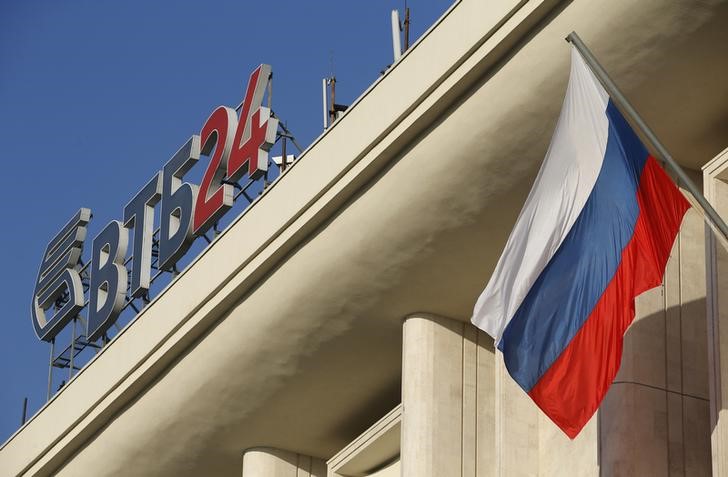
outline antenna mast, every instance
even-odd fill
[[[399,10],[392,10],[391,15],[392,43],[394,62],[398,61],[404,52],[408,50],[410,45],[409,39],[410,23],[410,10],[405,0],[405,16],[403,24],[400,20]],[[402,46],[402,32],[404,32],[404,49]]]
[[[399,13],[396,9],[391,11],[392,44],[394,61],[399,60],[402,54],[401,35],[401,25],[399,17]]]
[[[410,10],[407,6],[407,2],[405,0],[405,9],[404,32],[404,51],[408,51],[410,44],[409,40],[410,24]]]
[[[322,80],[323,119],[324,119],[323,123],[324,129],[328,129],[340,115],[348,109],[348,105],[340,104],[335,102],[336,77],[333,75]]]

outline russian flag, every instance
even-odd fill
[[[597,409],[620,367],[624,334],[634,318],[634,297],[660,284],[673,243],[689,204],[674,184],[648,152],[573,46],[571,72],[563,108],[544,162],[490,280],[475,305],[472,322],[495,338],[509,373],[547,415],[573,440]]]

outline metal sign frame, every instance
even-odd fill
[[[197,240],[202,238],[208,246],[220,232],[220,221],[236,203],[244,203],[241,213],[256,200],[256,190],[259,195],[285,171],[292,161],[286,153],[287,141],[291,141],[300,153],[302,149],[284,123],[280,122],[271,108],[272,88],[272,71],[269,65],[261,65],[251,74],[243,101],[235,109],[224,106],[217,107],[204,124],[199,135],[193,135],[124,207],[123,221],[111,220],[93,240],[90,260],[86,264],[81,261],[88,224],[92,218],[90,209],[81,208],[50,242],[43,256],[33,295],[31,317],[38,338],[50,343],[47,399],[52,396],[54,369],[68,370],[67,380],[109,341],[111,330],[120,331],[117,321],[127,311],[130,322],[151,301],[150,288],[163,276],[169,277],[167,283],[179,273],[178,264]],[[184,181],[184,177],[203,155],[210,158],[200,185]],[[68,329],[71,335],[69,345],[56,354],[56,339],[60,332]],[[279,142],[283,159],[279,161],[268,153]],[[160,209],[161,223],[155,225],[155,208]],[[131,232],[131,253],[127,254]],[[269,102],[262,106],[266,94]],[[64,378],[58,389],[67,382]],[[52,310],[52,317],[45,316]]]

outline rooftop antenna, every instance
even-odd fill
[[[323,117],[323,128],[327,130],[329,123],[329,117],[328,94],[328,89],[329,81],[334,77],[327,77],[322,79],[322,95]]]
[[[25,397],[23,402],[23,406],[21,422],[21,426],[24,425],[27,419],[27,409],[28,399],[29,398]]]
[[[400,20],[400,15],[398,10],[392,10],[391,15],[392,43],[394,62],[400,59],[403,53],[409,49],[410,44],[409,40],[410,20],[410,10],[405,0],[404,5],[405,16],[403,24]],[[402,31],[404,34],[404,49],[402,46]]]
[[[322,83],[322,94],[323,116],[323,128],[326,129],[348,109],[348,105],[338,104],[335,102],[336,84],[337,80],[333,72],[333,52],[331,55],[331,68],[332,72],[329,77],[323,78]]]
[[[401,36],[401,25],[398,10],[394,9],[391,13],[392,42],[394,61],[398,61],[401,57],[402,53]]]
[[[407,1],[405,0],[405,9],[404,32],[404,51],[408,51],[410,44],[409,38],[410,26],[410,10],[407,5]]]

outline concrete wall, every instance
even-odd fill
[[[667,266],[663,286],[650,290],[637,298],[635,320],[625,336],[622,366],[598,413],[572,443],[533,404],[508,375],[504,365],[499,361],[496,372],[497,405],[496,436],[499,475],[558,476],[570,468],[574,475],[641,476],[691,476],[710,475],[710,437],[707,348],[704,225],[701,217],[694,209],[687,213]]]
[[[711,474],[709,391],[708,378],[708,334],[706,322],[705,240],[703,219],[694,209],[687,213],[668,262],[663,285],[636,298],[636,319],[625,336],[622,366],[599,411],[574,441],[570,441],[534,404],[507,373],[500,354],[493,354],[491,338],[461,322],[428,315],[417,315],[406,319],[404,327],[403,392],[404,410],[402,451],[404,475],[453,475],[552,476],[572,475],[587,476],[698,476]],[[728,207],[728,185],[723,183],[726,201]],[[477,464],[471,455],[477,453]]]
[[[636,299],[636,319],[625,336],[622,366],[598,413],[572,443],[541,413],[511,379],[500,361],[496,372],[498,393],[497,434],[499,475],[548,476],[563,475],[567,468],[570,475],[639,476],[698,476],[711,474],[707,344],[704,227],[702,218],[694,209],[687,213],[668,262],[663,286],[650,290]]]
[[[679,476],[710,475],[710,440],[707,339],[705,297],[705,263],[704,226],[701,216],[693,209],[686,214],[666,269],[663,286],[647,291],[636,300],[636,319],[625,336],[622,366],[600,410],[601,466],[604,475]]]
[[[551,476],[576,475],[585,477],[598,476],[597,431],[597,419],[593,418],[574,441],[565,436],[540,410],[508,374],[502,359],[502,355],[497,355],[495,383],[496,395],[496,475],[500,477],[521,476]]]
[[[706,233],[706,248],[707,310],[709,364],[710,418],[713,476],[728,476],[728,422],[726,411],[728,407],[728,350],[728,326],[722,325],[728,317],[727,295],[721,291],[728,289],[728,248],[711,233]],[[703,167],[703,174],[705,195],[722,217],[728,217],[728,148]]]

